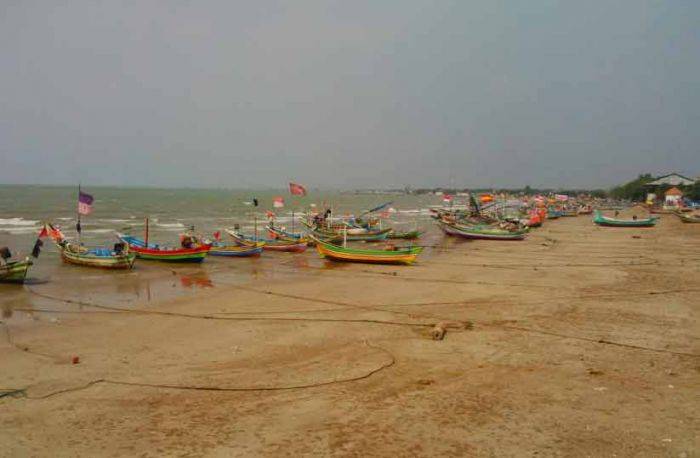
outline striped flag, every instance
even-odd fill
[[[284,206],[284,201],[283,197],[279,196],[273,198],[273,207],[276,208],[283,208]]]

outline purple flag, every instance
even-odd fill
[[[79,214],[86,215],[90,214],[92,210],[93,196],[84,192],[80,191],[79,193],[78,210]]]

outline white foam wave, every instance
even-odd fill
[[[185,225],[181,223],[157,223],[156,226],[161,228],[180,229],[185,228]]]
[[[34,233],[38,234],[40,230],[40,227],[36,226],[37,227],[27,227],[9,228],[11,229],[5,228],[0,228],[0,231],[11,234],[16,235],[23,234],[27,234]]]
[[[10,218],[4,219],[0,218],[0,226],[33,226],[37,225],[40,221],[32,220],[26,220],[20,217],[16,217],[14,218]]]

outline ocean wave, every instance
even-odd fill
[[[111,223],[122,223],[133,222],[133,219],[100,219],[99,221]]]
[[[171,229],[180,229],[185,228],[185,225],[181,223],[156,223],[155,225],[160,228]]]
[[[10,218],[4,219],[0,218],[0,226],[34,226],[40,223],[39,221],[33,220],[26,220],[20,217],[16,217],[14,218]]]
[[[33,227],[28,227],[6,228],[0,228],[0,232],[7,233],[14,235],[27,234],[35,233],[38,234],[41,228],[38,226]]]
[[[88,230],[83,230],[84,233],[93,233],[97,234],[102,233],[112,233],[115,231],[112,229],[90,229]]]

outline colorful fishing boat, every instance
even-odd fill
[[[600,211],[596,210],[594,215],[593,222],[599,226],[616,227],[650,227],[654,226],[659,218],[657,217],[652,217],[640,219],[635,218],[631,219],[620,219],[603,216]]]
[[[20,261],[10,261],[8,262],[0,261],[0,282],[7,283],[23,283],[25,279],[29,269],[33,264],[29,257],[28,257]]]
[[[83,246],[64,241],[63,243],[57,243],[63,261],[71,264],[89,267],[108,269],[131,269],[136,259],[136,253],[130,251],[126,245],[122,248],[117,243],[115,249],[105,248],[87,248]]]
[[[169,262],[188,263],[198,263],[204,261],[211,248],[211,245],[195,241],[191,247],[171,248],[157,244],[148,243],[143,240],[133,236],[121,234],[116,234],[120,240],[127,244],[130,250],[134,252],[139,259]]]
[[[304,252],[308,247],[306,241],[298,241],[274,239],[267,239],[251,236],[247,236],[234,230],[226,229],[226,231],[239,245],[250,247],[262,242],[264,243],[263,248],[266,251],[273,251],[299,253]]]
[[[329,230],[315,226],[309,226],[314,237],[314,238],[319,239],[333,240],[342,237],[349,241],[377,241],[386,240],[392,231],[391,228],[375,231],[362,230],[365,232],[357,232],[350,228],[346,228],[334,230]]]
[[[547,213],[546,218],[549,219],[557,219],[561,217],[562,216],[562,212],[561,212],[551,208],[547,210]]]
[[[228,245],[221,242],[214,242],[211,246],[209,253],[209,255],[214,256],[237,257],[245,257],[260,256],[263,250],[265,243],[261,242],[253,246],[241,245]]]
[[[442,221],[438,223],[440,227],[447,235],[456,236],[468,239],[497,240],[510,241],[523,240],[528,232],[528,228],[515,230],[510,230],[492,226],[482,225],[476,225],[470,226],[459,224],[453,224]]]
[[[49,235],[56,245],[60,253],[63,262],[86,267],[91,267],[105,269],[131,269],[136,259],[136,254],[130,251],[128,247],[122,243],[115,244],[113,248],[102,247],[92,248],[88,248],[79,243],[72,243],[68,241],[60,229],[50,224],[46,224],[40,236]]]
[[[327,242],[320,239],[316,239],[316,247],[320,256],[334,261],[383,264],[403,264],[407,265],[415,262],[418,255],[422,252],[423,248],[418,246],[402,248],[392,246],[384,250],[370,249],[358,249],[345,247]]]

